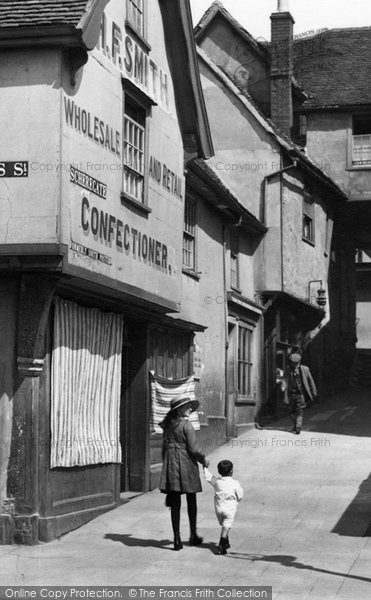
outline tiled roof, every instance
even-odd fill
[[[304,103],[307,107],[354,105],[371,103],[371,27],[360,28],[338,29],[329,30],[312,37],[294,41],[294,76],[310,98]]]
[[[77,26],[83,15],[88,4],[90,4],[90,0],[0,0],[0,28],[19,27],[23,27],[39,25],[68,24]]]

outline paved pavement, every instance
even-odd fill
[[[81,528],[53,542],[32,547],[12,546],[0,547],[0,585],[56,585],[205,586],[215,585],[252,586],[262,585],[273,586],[273,600],[363,600],[371,597],[371,455],[371,390],[351,390],[337,398],[309,409],[305,415],[304,430],[299,437],[291,433],[289,419],[281,419],[263,430],[252,430],[220,447],[210,455],[210,469],[216,472],[216,463],[223,458],[230,458],[235,464],[235,477],[241,481],[245,492],[231,536],[231,549],[225,557],[215,554],[219,531],[213,510],[212,488],[205,482],[203,494],[199,494],[199,532],[205,539],[201,547],[191,547],[186,544],[181,552],[172,551],[169,511],[164,505],[164,497],[158,490],[134,497],[116,509],[97,518]],[[189,538],[186,511],[183,505],[182,528],[184,541]]]

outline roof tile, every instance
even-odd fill
[[[304,105],[310,107],[371,104],[371,27],[360,28],[334,29],[323,32],[313,37],[294,41],[294,76],[310,97]]]
[[[65,24],[78,25],[84,13],[89,0],[0,0],[0,28],[24,27],[38,25],[51,25],[61,23]]]

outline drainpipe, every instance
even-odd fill
[[[226,237],[227,231],[231,228],[239,228],[242,222],[242,214],[236,223],[223,225],[223,275],[224,297],[224,307],[225,329],[225,405],[226,427],[226,435],[228,439],[235,436],[234,409],[234,396],[233,399],[233,406],[229,399],[228,388],[228,357],[229,343],[228,320],[228,307],[227,284],[227,242]]]
[[[294,160],[292,164],[288,166],[269,174],[264,177],[263,182],[263,191],[262,214],[262,221],[265,226],[267,226],[266,211],[266,205],[268,197],[268,181],[272,178],[282,174],[292,169],[297,167],[298,161]],[[283,267],[283,210],[282,206],[283,202],[283,188],[282,179],[281,177],[280,190],[280,242],[281,264],[281,290],[283,291],[284,286]]]

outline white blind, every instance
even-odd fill
[[[56,298],[55,307],[53,348],[52,357],[51,414],[51,468],[81,466],[102,463],[121,463],[121,454],[119,422],[123,331],[123,315],[103,312],[99,310],[82,307],[75,303]]]

